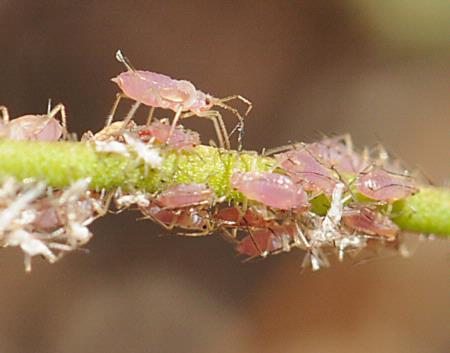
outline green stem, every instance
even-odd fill
[[[93,179],[91,185],[94,190],[121,188],[125,190],[143,190],[154,192],[162,190],[171,184],[186,183],[208,183],[218,197],[239,198],[237,194],[232,192],[230,185],[230,177],[235,170],[247,171],[252,170],[270,170],[274,165],[274,159],[259,156],[256,152],[239,153],[235,151],[224,151],[213,147],[199,146],[189,152],[163,152],[164,160],[161,168],[147,170],[133,158],[115,154],[97,153],[91,144],[74,142],[59,142],[55,143],[11,141],[3,140],[0,144],[0,176],[13,176],[19,179],[32,178],[44,179],[49,185],[58,188],[67,186],[75,180],[89,177]],[[450,189],[423,186],[418,194],[394,204],[393,220],[404,230],[434,234],[444,236],[450,236]]]

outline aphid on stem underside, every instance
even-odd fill
[[[168,76],[148,71],[137,70],[131,65],[129,60],[118,50],[116,54],[117,60],[125,65],[128,71],[123,73],[112,79],[119,87],[122,91],[117,97],[110,114],[107,119],[106,126],[112,122],[113,116],[121,99],[125,97],[136,101],[124,120],[125,125],[129,122],[140,105],[143,104],[151,107],[150,113],[147,121],[147,125],[151,123],[153,113],[155,108],[172,109],[175,113],[168,139],[172,135],[179,120],[193,116],[197,116],[206,118],[212,121],[221,147],[230,148],[229,135],[221,115],[218,111],[211,109],[215,106],[228,110],[238,117],[239,121],[237,128],[239,133],[238,137],[239,149],[241,149],[244,130],[244,117],[248,115],[252,107],[251,102],[239,95],[235,95],[223,98],[217,98],[196,89],[190,81],[173,79]],[[242,116],[238,110],[225,103],[234,99],[238,99],[248,105],[247,111]]]

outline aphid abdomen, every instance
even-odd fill
[[[214,196],[213,191],[203,184],[180,184],[169,188],[160,194],[155,201],[162,207],[172,209],[182,208],[205,204],[211,204],[213,200]]]
[[[63,130],[62,126],[56,119],[47,117],[42,115],[27,115],[11,120],[7,126],[8,132],[8,138],[15,140],[44,141],[57,141],[62,136]]]
[[[294,181],[301,184],[305,190],[315,192],[323,192],[326,196],[331,196],[337,181],[332,171],[324,166],[307,150],[304,148],[299,150],[292,150],[284,153],[278,154],[274,156],[281,166]]]
[[[399,230],[398,226],[394,223],[386,216],[378,212],[367,207],[361,207],[357,209],[349,209],[345,210],[342,219],[343,222],[346,227],[354,231],[361,232],[368,235],[375,235],[382,236],[393,239],[398,234]]]
[[[242,173],[238,172],[233,175],[231,180],[232,186],[242,193],[249,199],[260,202],[270,207],[283,210],[308,208],[309,204],[307,200],[307,196],[302,187],[298,186],[287,176],[275,173],[265,172],[260,173],[252,172]]]
[[[138,102],[148,106],[157,108],[170,109],[176,112],[181,108],[182,111],[189,110],[189,106],[195,102],[196,94],[196,89],[189,81],[179,80],[174,80],[168,76],[147,71],[129,71],[120,74],[111,80],[116,83],[126,96]]]
[[[363,195],[374,200],[387,202],[391,202],[405,198],[412,195],[418,191],[411,178],[401,175],[390,173],[380,168],[375,168],[367,173],[361,174],[356,182],[357,190]]]

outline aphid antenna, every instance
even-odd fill
[[[301,144],[298,142],[294,142],[289,144],[277,147],[266,149],[264,149],[264,151],[263,155],[266,156],[270,156],[279,153],[288,151],[293,149],[297,149],[297,147]]]
[[[238,150],[242,150],[242,141],[244,134],[244,117],[249,113],[252,108],[252,103],[240,95],[238,95],[228,97],[219,99],[220,98],[208,97],[211,99],[211,103],[229,111],[237,117],[239,121],[237,125],[236,125],[228,136],[229,139],[233,135],[235,131],[238,131]],[[246,112],[243,117],[239,111],[239,110],[223,102],[229,101],[235,99],[239,99],[249,105]]]
[[[123,54],[121,50],[120,49],[116,52],[115,56],[118,61],[123,64],[129,71],[136,72],[136,70],[129,59],[125,56]]]
[[[65,140],[68,134],[66,114],[65,107],[62,103],[58,103],[57,105],[52,108],[51,107],[51,99],[49,99],[47,109],[48,110],[47,115],[48,118],[53,118],[59,113],[60,113],[62,128],[63,126],[63,137]]]
[[[2,119],[4,124],[7,124],[9,121],[9,115],[8,110],[6,106],[0,106],[0,111],[2,115]]]

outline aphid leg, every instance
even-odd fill
[[[3,123],[6,124],[9,122],[9,115],[8,110],[6,106],[0,106],[0,110],[2,117]]]
[[[251,101],[250,101],[244,97],[239,95],[234,95],[227,97],[218,99],[218,101],[222,102],[222,103],[230,101],[236,99],[240,100],[245,103],[248,107],[244,115],[245,116],[247,116],[252,109],[252,105]]]
[[[59,113],[60,113],[62,126],[63,128],[63,139],[65,140],[67,136],[68,133],[67,126],[66,114],[65,107],[62,103],[59,103],[49,111],[47,115],[49,118],[53,118]]]
[[[216,135],[219,141],[219,147],[227,149],[230,149],[229,136],[222,118],[221,114],[217,111],[205,111],[207,112],[197,113],[197,114],[190,112],[185,113],[179,118],[182,119],[188,118],[194,116],[203,117],[212,121],[215,129]]]
[[[152,120],[155,109],[155,107],[151,107],[147,118],[146,125],[147,127],[151,125]]]
[[[252,103],[245,98],[239,95],[233,95],[225,98],[217,99],[214,103],[219,106],[225,109],[230,111],[239,118],[239,122],[235,128],[231,131],[230,136],[237,130],[239,135],[238,136],[238,150],[242,150],[242,142],[244,134],[244,117],[247,116],[252,108]],[[248,105],[248,107],[243,117],[238,110],[224,103],[235,99],[238,99]]]
[[[113,120],[114,115],[121,100],[121,99],[127,97],[122,93],[118,93],[115,100],[111,110],[106,119],[105,123],[105,127],[106,127],[110,126]]]
[[[102,191],[102,195],[100,197],[100,201],[102,202],[92,204],[96,213],[96,215],[92,217],[92,221],[93,221],[104,216],[109,212],[112,201],[115,196],[115,192],[111,191],[103,193],[103,189]]]
[[[117,134],[120,135],[124,132],[129,122],[131,121],[135,114],[138,108],[140,107],[141,103],[139,102],[135,102],[127,114],[124,119],[121,127]]]
[[[215,129],[219,144],[220,148],[230,149],[230,144],[228,132],[224,123],[223,119],[221,115],[218,111],[210,110],[212,111],[207,111],[197,115],[197,116],[206,118],[212,121]],[[194,114],[186,113],[189,115],[182,117],[188,117]]]
[[[180,118],[182,111],[182,106],[180,106],[176,112],[176,113],[172,122],[168,137],[167,136],[166,144],[168,144],[174,132]]]

